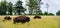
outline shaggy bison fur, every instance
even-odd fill
[[[11,20],[12,18],[10,16],[6,16],[6,18],[5,16],[3,21],[7,20]]]
[[[31,21],[30,20],[30,18],[25,16],[19,16],[17,17],[16,17],[13,19],[14,23],[18,23],[19,22],[23,23]]]
[[[39,16],[35,16],[34,19],[40,19],[42,17]]]

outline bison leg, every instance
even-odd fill
[[[27,22],[21,22],[23,24]]]

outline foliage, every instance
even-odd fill
[[[39,9],[40,11],[40,7],[38,5],[38,0],[29,0],[28,4],[27,4],[29,7],[29,13],[31,16],[34,12],[34,9],[36,14],[37,16],[39,11],[40,12]]]
[[[17,7],[15,7],[18,14],[18,15],[22,15],[20,14],[23,13],[25,10],[26,12],[26,9],[22,7],[22,1],[18,0],[20,1],[16,1],[18,2],[14,5]]]
[[[44,15],[48,15],[48,12],[44,12]]]
[[[56,11],[56,15],[60,15],[60,9],[57,13]]]
[[[8,9],[7,10],[9,15],[12,15],[13,7],[13,3],[9,2],[8,5]]]
[[[53,13],[49,13],[49,15],[55,15]]]
[[[51,16],[55,15],[52,13],[44,12],[43,16],[44,15],[53,15]]]
[[[5,0],[4,0],[0,2],[0,15],[8,15],[6,14],[11,15],[13,15],[13,13],[16,15],[22,15],[26,13],[24,13],[27,9],[22,6],[22,3],[24,3],[20,0],[18,0],[15,4],[14,6],[12,2],[9,2],[9,3]],[[28,0],[27,5],[29,8],[28,7],[29,13],[29,15],[54,15],[53,13],[44,12],[44,14],[42,12],[40,9],[40,6],[39,6],[41,2],[41,0]],[[56,13],[56,15],[60,15],[60,12],[59,14],[60,10],[59,12]]]
[[[6,15],[7,5],[7,4],[6,0],[2,1],[1,1],[0,5],[1,3],[0,8],[0,15]]]

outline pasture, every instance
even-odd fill
[[[27,16],[30,17],[30,22],[26,22],[25,24],[19,23],[13,24],[13,19],[10,21],[1,21],[3,20],[5,16],[0,16],[0,28],[59,28],[59,22],[60,24],[59,20],[60,16],[40,16],[43,18],[39,19],[33,19],[34,16]],[[11,16],[13,18],[17,16]]]

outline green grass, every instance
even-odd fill
[[[58,28],[58,23],[60,16],[42,16],[42,18],[40,19],[33,19],[33,16],[29,16],[30,18],[30,22],[29,23],[21,24],[22,23],[13,24],[13,19],[10,21],[3,21],[5,22],[1,21],[4,19],[4,16],[0,16],[0,28]],[[17,16],[11,16],[13,18]]]

